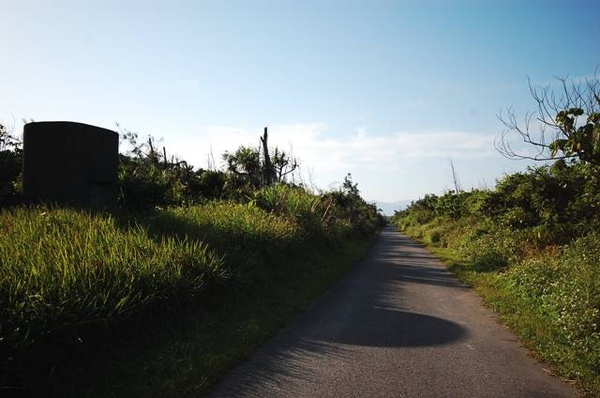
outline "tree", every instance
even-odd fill
[[[556,77],[560,90],[553,90],[550,86],[540,87],[534,87],[529,80],[529,87],[531,95],[537,104],[537,111],[526,113],[523,124],[519,123],[512,108],[508,108],[506,114],[499,113],[498,117],[506,128],[495,145],[500,153],[509,158],[540,160],[572,159],[600,165],[600,72],[597,68],[593,76],[578,80]],[[512,142],[514,136],[537,150],[532,154],[527,154],[514,149]],[[534,120],[539,121],[539,128],[530,124]]]
[[[20,192],[20,179],[22,164],[22,143],[17,137],[13,136],[3,124],[0,124],[0,206],[16,204],[19,200]]]
[[[237,149],[234,153],[225,152],[222,156],[227,165],[227,171],[234,174],[241,182],[254,188],[258,188],[271,185],[278,183],[285,182],[286,176],[294,172],[299,166],[297,160],[291,157],[283,151],[275,147],[272,157],[269,153],[267,128],[265,128],[264,135],[260,137],[261,145],[257,148],[253,148],[242,146]]]
[[[118,201],[121,206],[130,210],[148,210],[157,207],[177,205],[186,205],[212,199],[222,198],[225,181],[225,173],[220,171],[211,171],[200,169],[195,170],[193,166],[173,156],[168,157],[165,146],[161,150],[157,149],[156,139],[149,135],[146,141],[139,142],[137,134],[122,129],[121,134],[122,140],[126,141],[129,147],[126,153],[119,156],[119,185],[120,193]]]
[[[273,165],[269,154],[268,141],[268,132],[267,127],[265,127],[263,136],[260,139],[263,151],[263,162],[262,169],[263,179],[262,181],[265,186],[269,186],[273,183],[275,178]]]

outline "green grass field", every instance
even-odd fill
[[[77,210],[43,207],[0,210],[0,329],[0,387],[11,396],[177,396],[206,390],[221,375],[255,347],[290,321],[366,252],[371,237],[354,235],[352,223],[334,216],[332,205],[305,193],[280,188],[259,196],[249,203],[213,202],[202,205],[161,210],[144,216],[93,214]]]

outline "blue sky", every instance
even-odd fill
[[[338,188],[348,172],[368,200],[392,201],[416,199],[428,193],[439,194],[452,187],[451,158],[463,189],[490,187],[506,173],[523,170],[529,163],[505,160],[493,147],[503,128],[496,115],[511,105],[519,116],[535,108],[527,87],[528,76],[535,85],[550,84],[554,76],[587,77],[600,65],[600,1],[491,1],[277,0],[195,1],[1,0],[2,25],[0,37],[0,121],[22,132],[22,119],[77,121],[116,130],[116,123],[130,131],[161,138],[168,152],[206,169],[211,153],[219,166],[221,153],[245,145],[257,145],[264,126],[269,126],[271,143],[293,153],[302,163],[299,179],[319,189]]]

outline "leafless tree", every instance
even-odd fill
[[[533,86],[529,78],[528,82],[530,93],[537,105],[537,110],[526,113],[522,122],[519,121],[512,107],[507,108],[505,112],[501,112],[498,116],[505,128],[496,143],[496,149],[505,157],[515,159],[550,160],[578,158],[595,164],[600,150],[600,130],[598,126],[600,121],[600,70],[597,68],[592,76],[576,79],[555,77],[558,87],[547,86],[541,87]],[[516,149],[515,141],[527,143],[532,152]]]

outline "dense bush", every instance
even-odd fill
[[[329,192],[322,195],[323,200],[334,205],[334,215],[336,219],[344,220],[351,226],[354,233],[364,236],[368,236],[374,233],[380,229],[386,224],[386,220],[378,211],[377,207],[373,204],[368,203],[361,197],[358,188],[358,184],[353,182],[350,173],[345,178],[341,190]]]
[[[0,124],[0,207],[17,204],[20,199],[20,179],[22,160],[22,153],[21,142],[15,137],[11,135],[4,125]]]
[[[301,187],[281,184],[263,188],[254,192],[251,199],[251,203],[266,211],[291,220],[298,225],[304,238],[313,240],[317,243],[321,240],[335,242],[342,238],[344,232],[348,233],[349,227],[345,220],[335,217],[335,204],[330,200],[321,196],[311,194]]]
[[[588,380],[585,386],[595,396],[599,389],[600,360],[600,237],[596,232],[579,238],[565,249],[546,252],[513,265],[501,279],[505,289],[518,298],[524,308],[528,308],[536,312],[535,321],[526,325],[525,332],[536,347],[543,352],[547,360],[563,367],[563,373],[572,378]]]
[[[560,160],[553,165],[531,168],[526,172],[509,175],[500,180],[494,190],[475,190],[468,192],[449,192],[441,196],[429,195],[413,203],[404,211],[396,213],[393,221],[403,228],[425,225],[434,220],[454,220],[470,217],[480,220],[479,224],[489,221],[516,233],[524,231],[520,236],[528,240],[535,240],[546,245],[567,243],[581,235],[596,230],[600,223],[600,167],[589,164],[579,163],[566,164]]]
[[[241,305],[240,297],[266,296],[278,285],[302,287],[301,280],[309,275],[318,276],[321,271],[312,264],[316,257],[330,255],[343,244],[340,237],[356,237],[353,225],[327,217],[329,204],[301,189],[283,185],[268,188],[252,202],[215,201],[193,206],[172,207],[135,217],[117,218],[101,214],[94,215],[71,209],[45,208],[15,208],[0,210],[0,303],[0,387],[36,385],[52,376],[55,367],[67,381],[68,359],[73,351],[94,349],[95,344],[107,344],[104,339],[121,339],[121,333],[131,333],[131,323],[150,327],[158,318],[163,328],[170,318],[176,319],[180,312],[197,314],[219,313],[219,306]],[[259,197],[266,202],[258,206]]]
[[[130,132],[124,132],[121,137],[128,142],[129,148],[126,154],[119,155],[119,203],[122,208],[131,211],[147,211],[159,207],[189,205],[223,197],[227,177],[224,172],[199,169],[195,169],[185,161],[174,158],[168,158],[164,147],[162,152],[157,150],[153,138],[149,137],[146,143],[138,143],[138,136]]]

